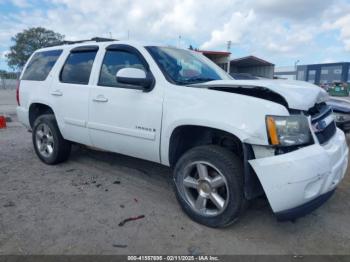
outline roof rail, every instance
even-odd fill
[[[108,38],[98,37],[94,37],[89,40],[80,40],[74,41],[66,40],[62,41],[62,44],[75,44],[87,42],[102,42],[115,41],[119,41],[116,39]]]

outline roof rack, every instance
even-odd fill
[[[75,44],[87,42],[104,42],[115,41],[119,41],[116,39],[108,38],[98,37],[94,37],[89,40],[80,40],[74,41],[66,40],[62,41],[62,44],[66,44],[70,45],[71,44]]]

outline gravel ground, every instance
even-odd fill
[[[31,141],[31,133],[27,132],[14,118],[14,122],[8,124],[8,128],[0,131],[0,254],[186,254],[287,254],[291,255],[310,254],[350,254],[350,176],[347,175],[334,196],[323,206],[311,214],[296,221],[280,223],[276,221],[265,199],[257,199],[237,223],[225,229],[210,229],[192,222],[181,210],[172,191],[170,180],[171,171],[167,168],[156,164],[116,154],[96,151],[80,146],[74,146],[69,162],[56,166],[47,166],[40,162],[34,153]],[[0,91],[0,111],[13,115],[15,106],[14,91]],[[127,223],[123,226],[118,225],[123,219],[144,214],[144,218]]]

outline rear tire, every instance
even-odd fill
[[[32,139],[35,151],[40,160],[49,165],[54,165],[66,161],[69,157],[71,149],[71,143],[63,138],[58,127],[55,117],[51,114],[45,114],[38,117],[35,121],[33,125]]]
[[[242,162],[238,156],[224,148],[213,145],[196,147],[190,150],[181,157],[177,163],[174,170],[174,181],[176,196],[183,210],[190,218],[199,223],[211,227],[218,228],[227,226],[235,222],[239,217],[246,205],[243,188],[243,167]]]

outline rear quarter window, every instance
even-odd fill
[[[41,81],[45,81],[48,75],[52,69],[62,52],[62,50],[50,50],[52,51],[47,51],[39,52],[35,53],[29,62],[23,74],[22,79],[22,80]]]

